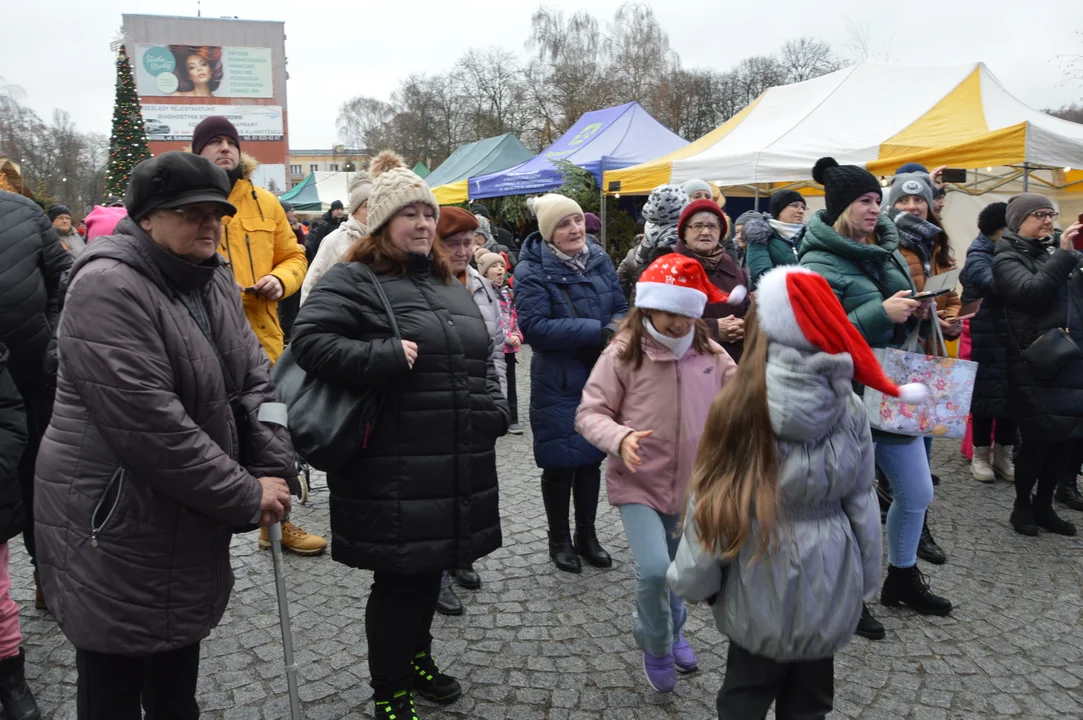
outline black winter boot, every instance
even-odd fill
[[[933,538],[929,529],[927,519],[927,513],[926,513],[919,541],[917,552],[918,557],[933,564],[940,565],[946,563],[946,554]]]
[[[920,614],[942,616],[950,614],[952,607],[951,601],[932,593],[925,578],[916,565],[909,568],[900,568],[890,565],[882,590],[880,604],[886,607],[896,607],[900,605],[906,605]]]
[[[1073,536],[1077,533],[1075,525],[1060,518],[1055,512],[1051,504],[1050,506],[1044,509],[1035,508],[1033,515],[1035,523],[1038,527],[1055,534],[1066,536]]]
[[[464,614],[464,609],[460,600],[457,596],[451,583],[441,587],[436,606],[436,611],[441,614],[447,616],[459,616]]]
[[[415,674],[414,688],[418,694],[428,699],[441,704],[450,704],[459,698],[462,693],[462,688],[457,679],[440,671],[432,657],[430,651],[424,651],[416,654],[412,663]]]
[[[1039,533],[1039,529],[1035,522],[1031,504],[1028,502],[1021,502],[1017,500],[1014,505],[1013,510],[1010,516],[1010,523],[1015,531],[1020,534],[1027,536],[1036,537]]]
[[[885,628],[872,614],[867,605],[863,603],[862,613],[857,627],[856,634],[867,639],[874,640],[879,640],[885,637]]]
[[[1058,486],[1055,493],[1055,499],[1070,509],[1078,511],[1083,511],[1083,496],[1080,494],[1077,477],[1073,474],[1061,481]]]
[[[411,691],[407,690],[401,690],[388,697],[382,697],[374,694],[376,720],[418,720]]]
[[[452,574],[456,582],[462,587],[466,589],[475,590],[480,588],[482,583],[481,579],[472,564],[465,569],[453,570]]]
[[[548,521],[549,553],[557,568],[565,572],[581,573],[581,565],[572,542],[569,520],[569,507],[571,496],[573,471],[562,470],[543,470],[541,485],[543,500]]]
[[[18,655],[0,660],[0,703],[9,720],[40,720],[41,712],[25,679],[25,652],[21,647]]]
[[[609,554],[602,548],[597,540],[595,526],[600,487],[600,469],[596,467],[587,469],[578,469],[575,474],[573,490],[574,495],[576,530],[574,545],[576,553],[582,556],[591,565],[598,568],[612,568],[612,560]]]

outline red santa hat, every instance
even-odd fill
[[[832,354],[849,353],[853,361],[855,381],[910,404],[920,403],[928,396],[928,389],[916,382],[899,387],[886,376],[867,342],[850,321],[831,287],[823,277],[809,270],[795,266],[780,266],[763,275],[757,287],[758,321],[761,329],[771,340],[795,348]]]
[[[675,253],[660,256],[645,269],[636,284],[635,305],[642,309],[660,310],[694,318],[701,318],[707,303],[719,303],[740,304],[748,294],[744,286],[738,286],[729,293],[724,292],[709,281],[702,265],[695,259]]]

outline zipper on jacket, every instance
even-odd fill
[[[92,513],[91,524],[91,545],[94,549],[99,547],[98,536],[109,523],[115,513],[118,505],[126,474],[123,468],[117,468],[106,487],[102,497],[98,500]],[[100,522],[96,521],[101,511],[109,501],[109,508],[105,517]]]
[[[248,257],[250,265],[250,269],[252,276],[252,285],[256,284],[257,280],[254,267],[254,263],[251,251],[251,247],[249,234],[245,232],[245,240]]]
[[[225,224],[224,243],[231,272],[235,272],[233,261],[231,248],[229,240],[229,226]]]
[[[682,404],[680,360],[679,357],[677,361],[674,365],[676,374],[677,387],[676,400],[677,411],[676,430],[676,441],[673,462],[674,469],[672,475],[672,483],[671,487],[672,495],[676,497],[677,476],[680,469],[679,463],[681,455],[683,451],[683,426],[681,418],[681,408]]]
[[[261,220],[265,220],[265,217],[262,211],[262,208],[259,202],[257,193],[255,189],[253,188],[251,195],[256,205],[261,217]]]

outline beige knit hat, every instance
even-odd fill
[[[371,178],[366,175],[360,175],[351,182],[349,189],[349,213],[352,214],[369,198],[373,184]]]
[[[575,214],[583,215],[583,211],[577,202],[565,196],[554,193],[549,193],[535,199],[533,206],[538,221],[540,233],[545,241],[550,241],[553,232],[561,220],[570,215]]]
[[[488,270],[497,263],[503,263],[506,269],[506,262],[503,256],[497,253],[487,252],[476,261],[479,273],[483,276],[485,276]]]
[[[406,167],[402,158],[392,151],[383,151],[374,158],[370,166],[369,172],[372,182],[368,195],[368,221],[365,228],[373,234],[383,227],[399,210],[412,203],[425,203],[431,206],[439,220],[439,204],[425,181]]]

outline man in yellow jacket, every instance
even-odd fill
[[[229,200],[237,209],[236,215],[222,218],[223,228],[222,243],[218,250],[229,263],[238,285],[247,319],[273,365],[283,351],[284,338],[277,314],[278,301],[299,291],[307,270],[307,262],[303,246],[299,245],[278,199],[267,190],[254,186],[250,179],[258,163],[253,157],[241,153],[239,135],[234,125],[224,116],[209,116],[199,123],[193,132],[192,151],[210,160],[226,171],[233,184]],[[287,520],[282,523],[284,549],[302,555],[318,555],[326,550],[327,540],[306,532]],[[271,546],[267,529],[262,528],[259,543],[265,550]]]

